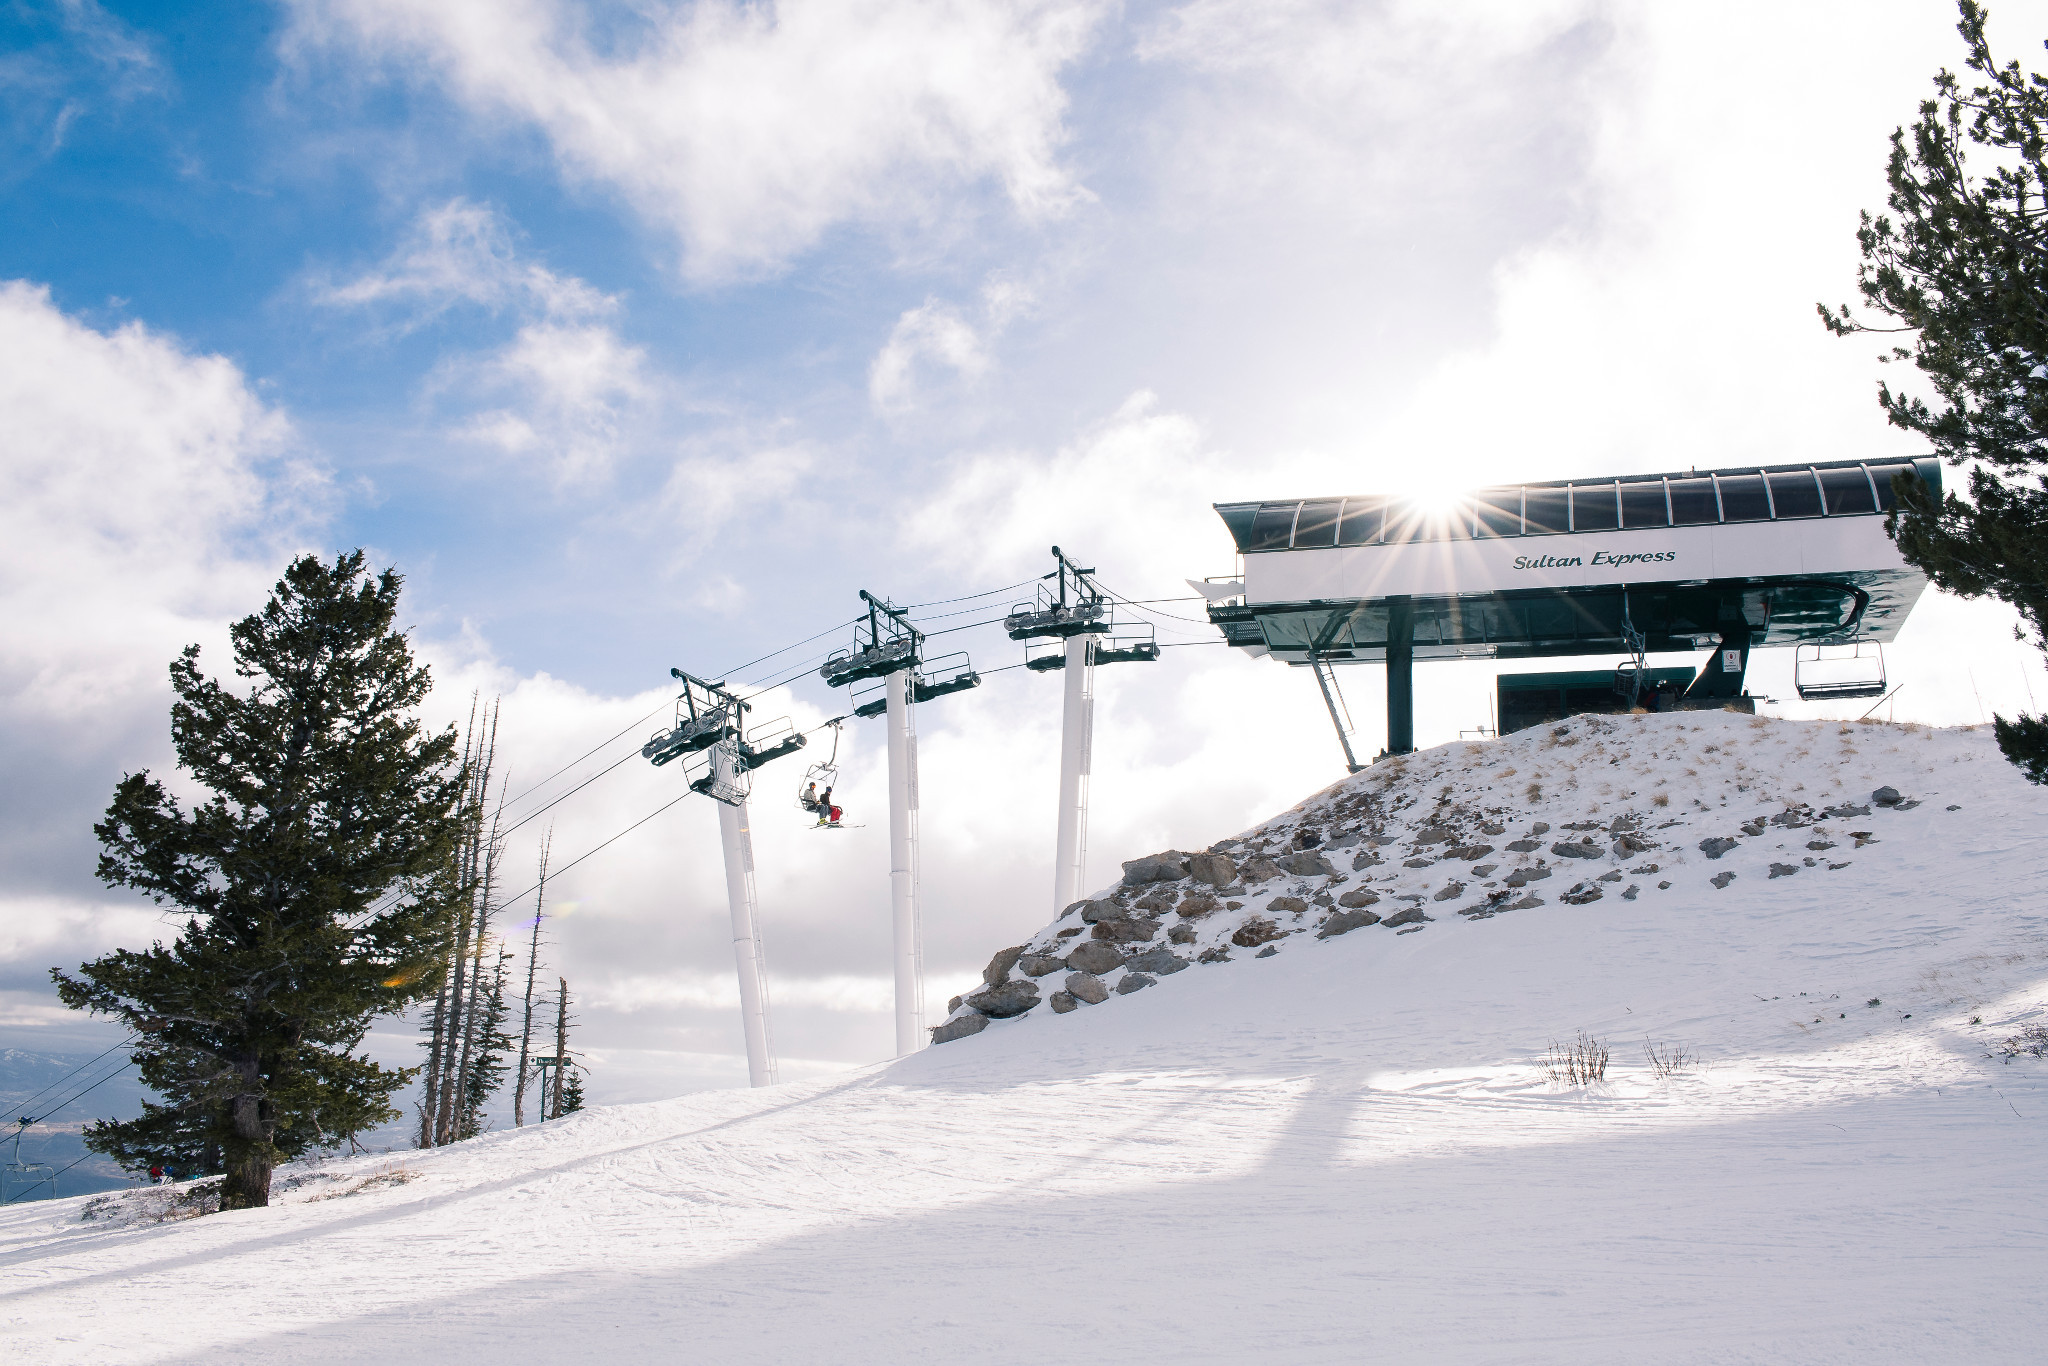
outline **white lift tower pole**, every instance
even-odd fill
[[[1109,633],[1116,629],[1110,601],[1093,581],[1094,570],[1079,566],[1057,546],[1051,547],[1056,569],[1045,576],[1033,602],[1015,604],[1003,622],[1010,639],[1027,643],[1026,667],[1035,672],[1063,669],[1065,674],[1060,783],[1053,891],[1053,913],[1056,917],[1083,896],[1086,883],[1087,823],[1094,724],[1094,670],[1098,664],[1158,660],[1159,649],[1147,625],[1142,633],[1113,638]],[[1061,640],[1062,652],[1031,655],[1029,642]]]
[[[770,1045],[767,1002],[760,940],[758,934],[754,860],[751,839],[749,806],[744,795],[735,803],[721,800],[717,806],[751,1086],[770,1086],[777,1082],[777,1069]],[[714,789],[737,790],[740,772],[737,761],[737,741],[729,739],[713,747]]]
[[[1093,661],[1094,637],[1088,633],[1067,636],[1064,648],[1065,682],[1053,913],[1056,918],[1065,908],[1080,899],[1084,892],[1087,837],[1087,811],[1091,762],[1094,700]]]
[[[921,925],[919,919],[916,872],[918,804],[917,755],[910,699],[912,676],[909,670],[897,670],[886,675],[887,748],[890,795],[891,891],[896,1018],[896,1052],[899,1058],[915,1051],[922,1045],[924,1016],[921,975]]]

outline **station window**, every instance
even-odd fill
[[[1247,552],[1277,550],[1289,548],[1298,503],[1261,505],[1254,519],[1251,534],[1244,548]]]
[[[1519,536],[1522,530],[1522,489],[1509,489],[1484,491],[1474,496],[1477,535],[1481,537]]]
[[[1673,479],[1668,482],[1673,524],[1682,526],[1717,523],[1720,519],[1720,512],[1712,477]]]
[[[1826,512],[1830,515],[1869,513],[1876,511],[1870,481],[1862,467],[1825,469],[1818,471],[1825,502]]]
[[[1769,474],[1774,515],[1780,519],[1822,516],[1821,492],[1813,470],[1807,469]]]
[[[1617,529],[1618,523],[1617,484],[1607,482],[1595,484],[1573,484],[1572,489],[1572,530],[1579,532]]]
[[[1729,522],[1770,520],[1770,506],[1761,474],[1716,476],[1724,519]]]
[[[1293,543],[1295,549],[1333,547],[1336,543],[1340,511],[1343,506],[1342,500],[1304,501],[1295,524]]]
[[[1621,489],[1622,524],[1625,528],[1662,527],[1669,524],[1668,513],[1663,480],[1623,483]]]
[[[1380,538],[1385,502],[1380,498],[1352,498],[1345,501],[1339,535],[1339,545],[1352,546],[1376,543]]]
[[[1435,539],[1443,536],[1443,525],[1439,516],[1427,513],[1419,501],[1411,499],[1388,503],[1383,538],[1386,543],[1404,543],[1427,539]]]
[[[1889,512],[1896,507],[1896,497],[1892,484],[1892,478],[1898,474],[1914,472],[1909,464],[1869,465],[1869,473],[1875,485],[1880,511]]]
[[[1545,487],[1526,489],[1525,494],[1524,513],[1526,534],[1559,534],[1569,531],[1569,502],[1570,490],[1566,488]]]

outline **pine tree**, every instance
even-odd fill
[[[124,777],[96,833],[103,847],[99,878],[184,910],[188,919],[173,945],[114,952],[54,978],[65,1005],[118,1018],[141,1037],[132,1054],[144,1082],[164,1098],[133,1120],[92,1124],[85,1142],[134,1170],[158,1162],[182,1170],[223,1171],[222,1209],[267,1205],[273,1166],[310,1150],[333,1147],[397,1115],[389,1101],[417,1069],[388,1069],[353,1053],[376,1015],[398,1011],[439,988],[434,954],[461,889],[448,878],[462,789],[452,731],[429,735],[412,713],[432,684],[393,622],[403,580],[392,570],[371,577],[358,550],[326,564],[311,555],[292,562],[263,609],[230,628],[238,688],[201,675],[197,645],[171,664],[171,731],[179,768],[213,795],[188,810],[146,771]]]
[[[581,1111],[584,1103],[581,1067],[573,1067],[569,1069],[570,1075],[563,1089],[560,1113],[565,1115]]]
[[[1985,36],[1986,11],[1974,0],[1960,0],[1960,31],[1968,50],[1967,67],[1989,82],[1965,90],[1956,76],[1943,69],[1911,130],[1895,129],[1887,173],[1891,216],[1861,215],[1859,291],[1865,303],[1898,326],[1866,326],[1845,306],[1821,315],[1834,333],[1910,332],[1913,346],[1893,348],[1890,361],[1912,361],[1933,388],[1936,404],[1880,383],[1879,400],[1891,424],[1928,438],[1941,458],[1969,470],[1970,502],[1951,494],[1938,501],[1917,478],[1899,476],[1899,507],[1886,522],[1905,559],[1925,570],[1937,585],[1967,597],[1990,594],[2017,607],[2038,648],[2048,650],[2048,441],[2048,78],[1995,64]],[[1996,735],[2002,751],[2035,782],[2048,783],[2048,716],[1996,717]],[[1973,175],[1968,163],[1972,148],[1984,151],[1989,171]]]
[[[462,1097],[454,1135],[457,1140],[475,1137],[486,1131],[485,1112],[491,1097],[500,1089],[507,1068],[506,1057],[513,1041],[504,1026],[510,1012],[505,993],[507,975],[506,962],[516,955],[501,952],[487,985],[474,1005],[475,1043],[462,1076]]]

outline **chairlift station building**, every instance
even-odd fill
[[[1928,582],[1885,535],[1885,514],[1895,506],[1894,476],[1910,473],[1940,493],[1940,462],[1924,459],[1751,467],[1504,486],[1473,492],[1444,507],[1380,495],[1216,504],[1242,558],[1242,584],[1209,585],[1209,616],[1232,646],[1299,666],[1382,661],[1388,665],[1389,752],[1412,750],[1412,665],[1415,660],[1478,658],[1502,660],[1714,650],[1706,665],[1677,689],[1677,676],[1643,680],[1661,688],[1658,705],[1719,705],[1740,698],[1749,650],[1774,645],[1892,641]],[[1539,675],[1502,675],[1500,732],[1543,717],[1511,711],[1510,694],[1546,691]]]

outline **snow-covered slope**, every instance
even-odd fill
[[[1981,734],[1772,721],[1716,714],[1586,720],[1481,746],[1452,745],[1350,778],[1223,851],[1250,863],[1312,827],[1338,873],[1268,877],[1189,919],[1181,881],[1153,939],[1121,948],[1195,958],[1260,919],[1290,933],[1059,1015],[1046,1004],[947,1045],[840,1080],[607,1109],[429,1154],[328,1163],[266,1210],[153,1224],[75,1200],[0,1211],[0,1332],[17,1358],[42,1362],[179,1361],[1299,1361],[2020,1362],[2040,1359],[2048,1059],[2002,1057],[1997,1043],[2048,1015],[2047,793],[2025,786]],[[1604,1083],[1572,1089],[1545,1080],[1540,1056],[1582,1029],[1614,1050]],[[1364,891],[1374,914],[1418,904],[1430,920],[1319,937],[1318,895]],[[1067,955],[1116,914],[1065,916],[1024,947]],[[1643,1057],[1644,1041],[1698,1050],[1706,1065],[1659,1079]],[[1064,986],[1069,968],[1031,978],[1013,966],[1008,985]],[[1883,785],[1904,800],[1853,815]],[[1590,833],[1596,858],[1553,852]],[[1656,844],[1612,855],[1617,832]],[[1557,871],[1508,889],[1521,865]],[[1537,849],[1507,849],[1543,822]]]

